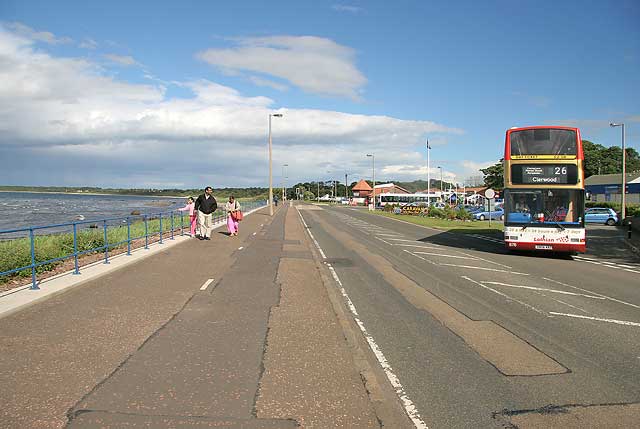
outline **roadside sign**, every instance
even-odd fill
[[[494,198],[495,194],[495,191],[492,189],[490,188],[485,191],[485,197],[489,199],[490,199]]]

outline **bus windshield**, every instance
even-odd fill
[[[577,136],[575,130],[544,128],[515,131],[510,133],[510,154],[514,157],[529,155],[577,155]]]
[[[546,189],[518,190],[510,189],[505,191],[505,224],[532,224],[539,225],[543,224],[554,225],[561,224],[565,226],[582,226],[584,222],[584,191],[573,189]]]

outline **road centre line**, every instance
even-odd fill
[[[626,321],[611,319],[602,318],[587,316],[572,314],[553,312],[548,313],[555,316],[563,316],[575,318],[591,320],[604,322],[617,324],[631,326],[635,326],[640,327],[640,323],[636,322]]]
[[[523,302],[508,295],[487,286],[466,276],[461,276],[462,278],[467,280],[475,284],[493,292],[510,300],[518,303],[530,309],[543,315],[548,316],[544,311],[540,310],[533,306],[529,304]]]
[[[340,292],[345,300],[354,320],[360,329],[368,344],[382,368],[387,378],[391,384],[402,403],[406,413],[417,429],[428,429],[427,425],[422,419],[416,407],[406,393],[398,377],[396,376],[382,351],[373,338],[368,332],[364,324],[360,319],[357,310],[352,302],[335,270],[330,263],[325,262],[338,286]]]
[[[600,296],[606,299],[636,308],[640,309],[640,306],[635,304],[630,303],[614,298],[595,292],[578,287],[566,284],[562,282],[547,278],[543,276],[543,279],[548,281],[568,287],[595,295]]]
[[[201,286],[200,290],[202,291],[206,290],[209,285],[215,280],[213,279],[209,279]]]
[[[519,275],[529,276],[530,274],[526,273],[522,273],[513,271],[502,270],[498,269],[481,267],[471,266],[453,264],[445,263],[438,263],[438,265],[445,266],[449,266],[453,267],[464,268],[480,270],[498,272]]]
[[[404,237],[404,235],[402,234],[397,234],[379,233],[375,233],[380,236],[398,237]]]
[[[438,253],[426,252],[414,251],[412,252],[416,254],[427,255],[450,258],[456,258],[470,260],[477,260],[476,258],[467,256],[450,255]]]
[[[422,257],[416,254],[411,252],[408,250],[404,249],[403,251],[409,253],[409,254],[414,256],[420,259],[433,265],[438,265],[437,263]]]
[[[603,300],[607,298],[597,296],[577,293],[565,291],[543,288],[529,286],[519,285],[513,285],[500,282],[490,281],[483,281],[480,283],[514,288],[518,288],[539,291],[568,295],[575,296],[580,296],[593,299]]]

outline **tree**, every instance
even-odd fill
[[[504,169],[502,161],[501,161],[489,167],[480,170],[484,175],[484,185],[495,190],[502,190],[504,187]]]
[[[585,178],[597,174],[620,174],[622,171],[622,149],[618,146],[605,147],[599,144],[596,144],[587,140],[583,140]],[[626,168],[627,172],[631,172],[640,171],[640,156],[636,150],[632,148],[625,148],[626,156]]]

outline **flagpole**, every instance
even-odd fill
[[[430,173],[430,148],[429,143],[427,138],[426,144],[427,152],[427,162],[428,184],[427,189],[428,201],[428,205],[432,205],[430,203],[430,196],[429,198],[430,191],[430,178],[431,180]]]

